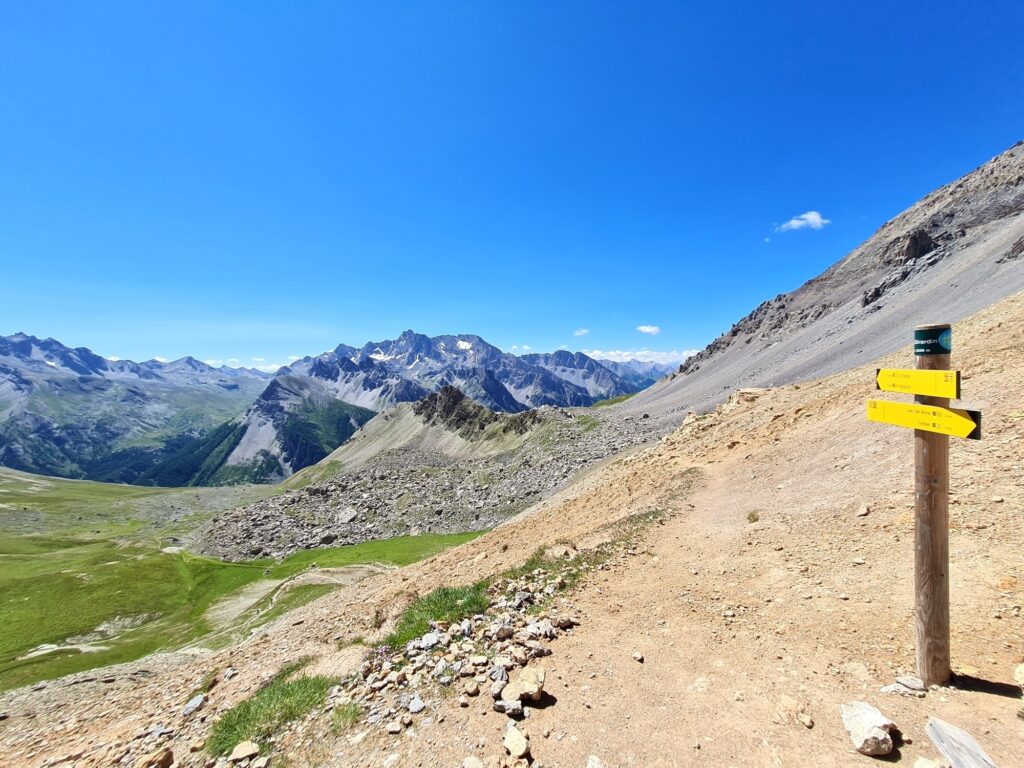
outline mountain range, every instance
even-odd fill
[[[637,393],[675,366],[597,361],[583,354],[564,351],[518,356],[503,351],[472,334],[429,337],[409,330],[393,340],[366,343],[361,349],[343,345],[323,354],[298,360],[271,375],[255,369],[214,367],[188,356],[172,362],[111,360],[89,351],[21,333],[0,338],[0,464],[14,469],[66,477],[167,486],[277,481],[325,457],[376,414],[397,404],[415,401],[450,385],[493,411],[515,413],[542,406],[590,406],[599,400]]]

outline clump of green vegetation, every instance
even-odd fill
[[[310,662],[308,658],[299,660],[283,667],[274,677],[253,696],[228,710],[214,726],[206,745],[208,752],[214,755],[225,754],[241,741],[252,740],[258,743],[272,735],[287,723],[299,719],[324,701],[328,691],[335,682],[333,678],[326,676],[301,677],[291,680],[290,676]]]
[[[334,734],[341,734],[355,726],[358,722],[362,713],[361,707],[355,701],[333,709],[331,721],[331,729]]]
[[[269,622],[336,589],[341,587],[337,584],[302,584],[290,588],[274,602],[272,606],[260,616],[261,623]]]
[[[591,407],[596,408],[611,406],[625,401],[633,397],[635,393],[631,393],[601,400],[593,403]]]
[[[201,694],[209,693],[216,684],[218,675],[220,671],[220,667],[215,667],[208,671],[204,676],[197,687],[186,697],[186,702],[195,696]]]
[[[489,604],[487,593],[487,582],[482,581],[468,586],[439,588],[419,598],[403,612],[393,632],[385,639],[384,644],[396,649],[404,647],[409,641],[426,633],[431,621],[455,622],[474,614],[481,613],[486,610]]]
[[[370,563],[385,563],[401,567],[432,556],[452,547],[469,541],[482,535],[484,531],[454,534],[424,534],[417,536],[405,536],[388,539],[367,541],[358,544],[332,548],[319,548],[296,552],[271,567],[269,577],[274,578],[286,578],[302,572],[314,564],[321,568]]]
[[[758,522],[760,518],[758,511],[757,510],[748,512],[747,517],[747,521],[752,524]]]

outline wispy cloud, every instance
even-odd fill
[[[297,361],[301,359],[299,356],[293,355],[288,356],[288,362],[293,362]]]
[[[251,360],[256,363],[264,363],[266,362],[265,358],[259,357],[252,357]]]
[[[581,337],[586,335],[590,332],[588,328],[577,328],[573,333],[574,336]]]
[[[203,361],[207,364],[212,367],[219,367],[225,364],[225,361],[221,359],[208,359]]]
[[[524,344],[522,345],[513,345],[509,347],[509,352],[528,352],[532,351],[532,346]]]
[[[774,227],[774,231],[781,232],[805,229],[819,230],[828,224],[832,223],[830,219],[826,219],[817,211],[812,210],[796,216],[782,224]]]
[[[584,349],[584,354],[596,359],[602,359],[623,362],[631,360],[653,362],[668,364],[680,363],[698,352],[698,350],[681,350],[659,351],[647,349],[619,350],[596,350]]]
[[[160,363],[165,363],[169,362],[168,358],[159,356],[152,358],[156,361]]]
[[[658,335],[661,331],[660,327],[656,325],[640,325],[636,327],[636,330],[642,333],[654,336],[654,335]]]

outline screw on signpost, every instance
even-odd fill
[[[915,559],[916,665],[918,676],[928,685],[946,683],[950,677],[949,553],[948,531],[949,436],[916,428],[914,434],[915,478]],[[916,368],[920,370],[950,370],[951,328],[948,324],[917,326],[914,331]],[[915,394],[915,404],[948,408],[950,399]]]

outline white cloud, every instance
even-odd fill
[[[251,366],[251,367],[264,372],[273,373],[285,365],[281,363],[275,363],[273,364],[263,364]]]
[[[621,350],[592,350],[584,349],[584,354],[596,359],[602,359],[620,362],[632,360],[654,362],[665,364],[679,363],[698,352],[696,349],[685,350],[658,351],[647,349]]]
[[[640,325],[636,327],[636,330],[642,333],[654,336],[654,335],[658,335],[661,331],[660,327],[656,325]]]
[[[769,243],[771,242],[771,238],[766,236],[763,240],[765,243]]]
[[[293,355],[288,356],[288,362],[293,362],[297,361],[301,359],[299,356]]]
[[[532,351],[532,347],[525,344],[521,346],[521,349],[528,352]]]
[[[223,365],[225,361],[220,359],[208,359],[203,362],[212,367],[219,367]]]
[[[780,232],[804,229],[820,230],[832,221],[826,219],[817,211],[812,210],[794,217],[780,225],[775,226],[774,231]]]
[[[577,328],[573,333],[574,336],[581,337],[586,335],[590,332],[588,328]]]
[[[252,357],[251,360],[256,363],[264,363],[266,362],[265,358],[259,357]]]
[[[168,358],[158,356],[154,358],[154,360],[160,363],[165,363],[169,362]]]
[[[240,363],[240,360],[237,358],[228,358],[226,361],[227,364],[232,365],[236,365]]]
[[[111,356],[106,358],[109,361],[113,362],[117,362],[121,360],[121,358],[117,356]]]

